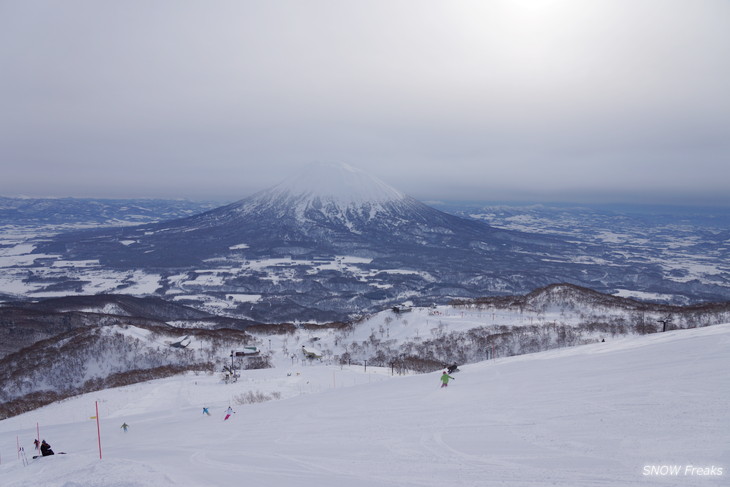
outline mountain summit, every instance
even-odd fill
[[[300,173],[292,176],[270,189],[259,194],[259,196],[268,195],[278,195],[282,197],[290,198],[309,204],[334,204],[340,207],[345,207],[367,203],[385,202],[402,200],[405,195],[377,178],[347,164],[341,163],[313,163],[308,166]]]
[[[314,163],[275,186],[255,194],[230,206],[231,214],[228,218],[250,217],[268,219],[286,220],[288,225],[301,228],[305,233],[319,234],[312,224],[322,230],[338,231],[342,229],[348,232],[361,232],[363,223],[371,221],[377,217],[407,219],[408,215],[401,215],[403,208],[398,208],[404,205],[411,207],[421,204],[373,176],[346,164],[338,163]],[[215,210],[216,226],[223,217]]]

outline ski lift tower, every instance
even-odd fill
[[[662,332],[666,332],[667,330],[667,325],[672,322],[671,321],[669,318],[664,318],[666,319],[658,320],[657,321],[657,322],[662,324],[663,325]]]

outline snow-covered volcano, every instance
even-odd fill
[[[76,257],[97,258],[111,265],[139,265],[172,266],[189,265],[228,255],[232,247],[240,250],[244,245],[248,256],[357,255],[363,257],[375,257],[396,252],[407,255],[419,254],[423,249],[456,248],[494,248],[495,240],[515,233],[494,230],[484,223],[453,216],[430,207],[402,193],[376,178],[346,164],[328,164],[318,163],[272,187],[232,204],[190,217],[157,224],[115,230],[102,236],[95,232],[91,238],[71,234],[63,250],[74,252]]]
[[[649,274],[644,268],[628,271],[618,266],[587,265],[575,258],[586,250],[556,237],[493,228],[485,223],[444,213],[404,194],[376,178],[345,164],[314,164],[277,185],[229,205],[194,216],[156,224],[62,235],[36,249],[38,253],[59,254],[64,261],[99,261],[100,266],[123,272],[140,268],[158,275],[158,294],[179,299],[189,294],[191,306],[201,301],[200,295],[224,299],[224,308],[243,295],[242,305],[235,305],[234,316],[269,322],[296,320],[334,320],[383,309],[408,299],[420,305],[447,301],[452,298],[526,292],[556,282],[569,282],[600,290],[635,281],[637,274]],[[75,281],[64,285],[78,287]]]
[[[290,227],[303,226],[307,232],[312,232],[311,223],[334,230],[341,227],[346,231],[358,232],[363,224],[376,218],[409,219],[414,208],[423,205],[368,173],[343,163],[312,163],[300,172],[289,177],[277,185],[231,205],[229,216],[223,217],[219,211],[211,212],[215,219],[215,226],[222,219],[234,219],[249,215],[258,218],[286,218]]]

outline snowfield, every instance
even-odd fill
[[[447,389],[439,389],[439,373],[392,377],[387,369],[279,362],[273,369],[245,371],[237,384],[223,384],[218,376],[190,374],[81,396],[0,422],[0,483],[4,487],[41,487],[288,486],[347,487],[408,486],[727,486],[730,466],[730,324],[622,339],[462,366]],[[68,453],[31,461],[27,467],[17,458],[16,441],[31,455],[37,427],[56,452]],[[279,399],[253,404],[238,404],[239,397],[250,392]],[[103,460],[99,458],[95,410],[99,403]],[[224,423],[224,411],[231,404],[237,413]],[[124,421],[131,426],[126,434],[119,428]],[[209,407],[212,416],[202,415],[202,407]]]

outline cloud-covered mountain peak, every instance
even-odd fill
[[[377,178],[361,170],[344,163],[314,163],[309,165],[302,171],[291,176],[272,188],[262,193],[268,196],[281,197],[322,204],[333,203],[337,206],[344,207],[357,206],[367,203],[382,203],[402,200],[407,196]]]

